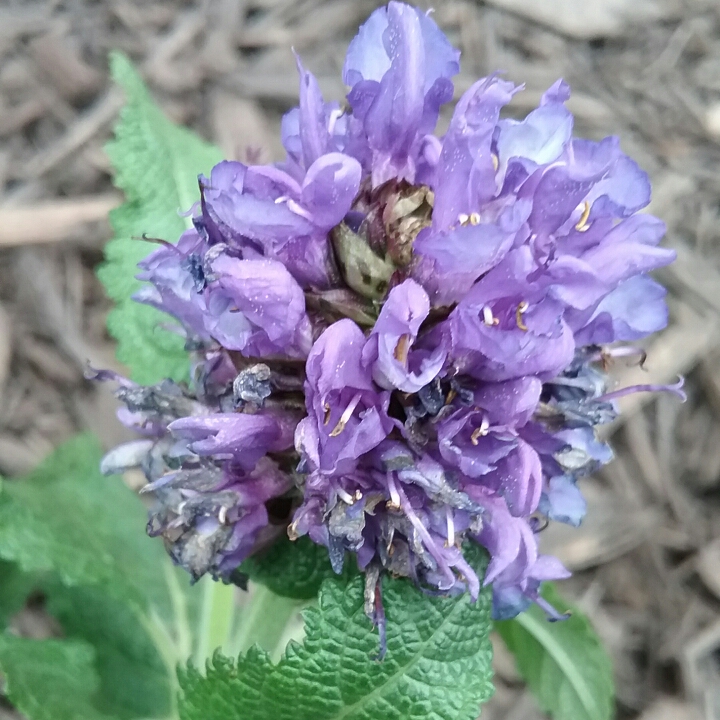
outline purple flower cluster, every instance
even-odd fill
[[[634,352],[615,343],[637,340],[666,326],[665,291],[646,273],[673,260],[674,252],[658,247],[664,223],[640,211],[651,199],[647,176],[612,137],[596,142],[573,138],[568,85],[558,80],[524,120],[499,119],[501,110],[520,88],[496,76],[480,79],[459,99],[444,137],[433,135],[441,105],[451,100],[459,56],[429,15],[396,1],[374,12],[350,45],[343,72],[348,105],[324,102],[315,78],[299,64],[301,102],[282,121],[286,161],[272,166],[222,162],[201,183],[193,224],[176,245],[165,243],[140,264],[146,285],[136,298],[177,318],[193,355],[191,388],[168,382],[144,388],[120,379],[118,394],[127,406],[122,419],[147,437],[108,454],[106,471],[142,465],[157,499],[148,530],[163,537],[173,558],[194,575],[227,576],[248,556],[287,531],[291,539],[304,535],[327,547],[332,566],[339,572],[349,550],[367,576],[368,611],[379,621],[376,584],[382,572],[410,578],[429,593],[479,592],[481,584],[493,583],[495,617],[510,617],[538,598],[539,583],[568,575],[558,560],[538,553],[537,533],[548,519],[578,525],[586,509],[576,481],[611,458],[610,449],[596,438],[595,427],[616,417],[616,397],[637,390],[681,389],[644,386],[609,392],[603,367],[610,357]],[[463,556],[464,542],[486,547],[491,560],[485,578],[479,578]]]

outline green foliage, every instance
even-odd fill
[[[0,628],[5,626],[13,615],[22,609],[28,596],[36,586],[36,579],[33,575],[22,572],[17,566],[12,563],[0,561]]]
[[[93,436],[83,435],[73,439],[60,448],[23,480],[3,482],[0,498],[0,557],[18,564],[24,572],[55,571],[65,585],[101,585],[120,600],[147,604],[148,591],[153,594],[152,600],[166,613],[170,605],[167,593],[156,580],[162,576],[165,554],[161,544],[154,542],[145,535],[146,512],[139,498],[124,485],[119,477],[105,478],[98,472],[102,451]]]
[[[93,702],[99,688],[99,680],[94,668],[94,649],[86,643],[68,640],[33,640],[7,635],[0,635],[0,665],[6,677],[6,693],[17,709],[32,720],[110,720],[107,716],[97,710]]]
[[[488,638],[490,623],[490,594],[485,590],[475,605],[465,595],[454,599],[427,597],[407,580],[385,580],[382,595],[387,616],[387,654],[383,661],[377,660],[378,636],[363,611],[363,583],[359,575],[351,579],[329,579],[323,582],[318,607],[305,611],[306,637],[302,644],[291,643],[279,663],[274,666],[266,653],[255,647],[236,662],[218,655],[208,664],[206,678],[191,666],[180,674],[182,693],[180,712],[182,720],[379,720],[475,720],[480,704],[492,694],[491,648]]]
[[[252,580],[262,584],[279,596],[301,600],[313,599],[318,595],[322,582],[326,579],[336,577],[330,564],[327,548],[314,543],[307,537],[302,537],[293,542],[286,538],[279,540],[266,551],[245,561],[239,570],[244,573]],[[349,577],[351,573],[348,562],[343,577]]]
[[[496,628],[515,657],[519,671],[536,697],[542,710],[548,713],[556,720],[609,720],[614,715],[614,688],[611,662],[587,618],[571,607],[572,616],[568,620],[554,623],[548,622],[543,611],[536,605],[515,619],[496,623]],[[562,612],[568,605],[558,594],[554,587],[548,584],[543,589],[543,597]]]
[[[143,235],[175,242],[192,223],[178,213],[188,210],[199,198],[197,179],[198,173],[207,173],[221,158],[220,151],[189,131],[170,122],[153,101],[141,78],[126,57],[114,53],[111,57],[111,71],[114,79],[124,90],[127,100],[115,132],[115,138],[106,149],[115,170],[115,185],[125,193],[126,202],[110,214],[115,237],[106,247],[106,262],[99,271],[99,276],[116,305],[108,320],[109,330],[118,341],[118,358],[131,368],[133,379],[143,383],[153,383],[164,377],[184,379],[188,372],[188,359],[181,339],[159,326],[172,320],[160,312],[131,300],[131,295],[142,285],[135,277],[138,263],[154,248],[140,239]]]
[[[56,582],[45,587],[48,596],[47,611],[59,621],[66,636],[88,643],[95,650],[94,669],[98,676],[98,691],[96,705],[101,710],[116,717],[130,719],[169,712],[171,695],[174,691],[172,679],[152,639],[132,608],[109,595],[101,587],[86,587],[66,588]]]
[[[5,651],[0,652],[0,667],[9,684],[12,698],[31,720],[48,717],[39,708],[71,708],[74,695],[80,704],[73,718],[110,716],[123,719],[167,716],[174,706],[176,687],[175,667],[193,651],[190,634],[196,590],[191,591],[186,577],[183,590],[160,543],[145,536],[146,512],[140,499],[117,478],[103,478],[98,471],[102,451],[91,436],[79,436],[59,449],[25,479],[4,482],[0,494],[0,583],[0,620],[6,621],[21,608],[28,594],[37,589],[47,597],[46,610],[62,625],[64,640],[38,641],[0,635]],[[67,664],[69,696],[59,690],[64,671],[53,663]]]

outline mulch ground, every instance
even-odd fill
[[[715,0],[492,0],[488,2],[437,0],[435,18],[463,53],[463,70],[455,85],[460,93],[479,76],[498,70],[527,89],[514,100],[509,112],[522,116],[559,76],[571,83],[577,134],[595,139],[619,134],[624,149],[650,173],[655,188],[651,210],[668,224],[667,244],[678,250],[679,262],[659,275],[670,290],[671,326],[648,346],[647,370],[616,364],[617,382],[670,382],[681,373],[687,377],[688,402],[682,406],[670,397],[633,396],[625,403],[623,421],[611,429],[617,459],[584,485],[591,509],[581,529],[549,528],[542,542],[576,572],[563,590],[587,611],[615,660],[618,717],[651,720],[720,719],[720,4]],[[105,215],[118,201],[103,148],[123,99],[108,79],[107,56],[115,48],[133,58],[167,115],[219,144],[227,157],[243,159],[248,148],[260,149],[262,161],[280,159],[279,118],[293,103],[298,89],[292,45],[318,78],[327,98],[342,98],[340,71],[345,48],[357,25],[379,4],[371,0],[209,0],[197,3],[138,0],[4,0],[0,7],[0,472],[8,477],[23,474],[74,432],[91,429],[109,446],[126,436],[114,418],[112,397],[82,380],[84,365],[116,366],[104,322],[109,305],[94,274],[110,232]],[[484,720],[530,720],[541,717],[504,652],[497,648],[497,695],[483,711]]]

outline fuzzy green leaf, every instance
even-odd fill
[[[32,589],[19,571],[35,577],[33,587],[42,589],[48,598],[47,610],[59,620],[68,637],[90,642],[97,649],[94,670],[99,677],[101,693],[98,708],[121,718],[168,714],[172,707],[176,688],[175,665],[186,660],[192,650],[192,618],[200,589],[191,589],[186,575],[179,581],[160,542],[145,536],[146,511],[141,500],[117,478],[104,478],[98,470],[102,451],[93,436],[80,436],[63,445],[25,479],[4,481],[0,495],[0,557],[16,564],[15,577],[18,587],[8,600],[8,611],[18,608],[19,593]]]
[[[575,608],[569,608],[573,615],[567,620],[550,624],[541,608],[534,606],[515,619],[496,623],[496,628],[515,657],[519,671],[536,697],[543,712],[549,713],[555,720],[609,720],[614,715],[614,687],[611,661],[587,618]],[[569,606],[558,594],[554,587],[548,584],[544,586],[542,594],[545,599],[562,612]]]
[[[124,485],[119,477],[105,478],[98,472],[102,451],[93,436],[81,435],[64,444],[39,466],[26,479],[4,481],[0,495],[0,557],[18,564],[24,572],[55,571],[65,585],[102,585],[106,591],[122,600],[132,600],[143,606],[151,601],[166,610],[170,605],[166,590],[157,578],[162,578],[165,554],[161,544],[145,536],[146,512],[140,499]]]
[[[208,664],[206,678],[191,667],[181,673],[180,715],[183,720],[392,720],[475,720],[480,706],[491,695],[490,596],[485,590],[475,605],[465,596],[452,599],[428,597],[407,580],[387,580],[382,589],[387,618],[388,652],[383,661],[377,661],[378,637],[363,611],[363,581],[358,575],[351,579],[328,579],[322,585],[318,607],[305,611],[306,635],[303,644],[291,643],[277,666],[272,664],[267,654],[255,647],[236,662],[218,655]]]
[[[23,572],[13,563],[0,561],[0,630],[4,629],[13,615],[22,609],[28,596],[36,586],[36,578]]]
[[[264,585],[277,595],[298,600],[308,600],[316,597],[324,579],[336,577],[331,567],[327,549],[314,543],[307,537],[302,537],[293,542],[286,538],[280,539],[266,551],[245,561],[239,570],[252,580]],[[346,562],[346,570],[343,574],[347,579],[350,575],[349,564]]]
[[[152,308],[131,301],[131,295],[142,285],[136,278],[138,262],[149,254],[154,247],[139,239],[144,234],[174,242],[192,223],[178,213],[188,210],[199,198],[197,179],[198,173],[207,173],[221,158],[220,151],[191,132],[170,122],[153,101],[140,76],[125,56],[116,53],[111,56],[112,77],[124,90],[127,102],[115,131],[115,139],[107,145],[106,150],[115,170],[115,185],[125,193],[126,202],[110,214],[115,237],[106,247],[106,261],[99,271],[99,276],[116,305],[108,320],[109,331],[118,341],[118,358],[131,368],[133,379],[143,383],[153,383],[165,377],[184,379],[188,373],[188,360],[181,338],[159,327],[172,320]]]
[[[31,720],[111,720],[109,716],[96,709],[94,702],[99,688],[99,680],[94,668],[94,652],[92,647],[83,642],[64,640],[33,640],[5,634],[0,636],[0,667],[6,680],[6,694],[18,710]]]
[[[95,651],[94,668],[98,676],[97,708],[110,715],[129,720],[137,718],[164,717],[170,713],[172,694],[175,690],[173,680],[151,637],[141,623],[132,608],[109,595],[101,587],[86,587],[66,588],[56,582],[42,586],[48,598],[47,611],[60,622],[65,635],[75,642],[79,640],[91,644]]]

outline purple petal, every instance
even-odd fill
[[[562,154],[572,135],[573,121],[572,115],[563,104],[569,97],[569,88],[561,79],[543,95],[543,101],[539,108],[530,112],[524,121],[503,120],[498,123],[499,133],[497,140],[497,149],[501,176],[504,176],[505,169],[511,159],[516,158],[529,161],[536,165],[545,165],[554,161]]]
[[[536,510],[540,499],[542,488],[542,471],[539,457],[534,449],[526,442],[519,440],[516,448],[510,454],[498,461],[496,470],[489,474],[487,481],[497,487],[499,492],[505,499],[510,513],[516,517],[527,517]]]
[[[414,179],[418,136],[431,131],[436,123],[440,105],[452,98],[452,84],[447,79],[458,72],[458,52],[453,49],[431,19],[417,10],[401,3],[390,2],[388,6],[375,11],[350,45],[344,69],[344,80],[352,89],[348,96],[356,117],[362,120],[373,155],[372,184],[377,186],[393,177]]]
[[[636,340],[663,329],[668,325],[668,310],[665,298],[667,290],[646,275],[638,275],[623,282],[597,305],[589,320],[584,320],[575,332],[576,342],[583,345],[612,343],[619,340],[628,341]],[[571,315],[567,320],[573,326],[574,321]]]
[[[405,28],[414,33],[420,32],[424,58],[423,91],[428,92],[438,78],[450,78],[459,72],[459,51],[453,48],[432,18],[418,9],[396,2],[390,2],[388,6],[377,9],[360,28],[358,33],[349,46],[343,70],[343,80],[346,85],[352,87],[362,80],[371,80],[379,83],[390,69],[393,60],[398,52],[398,48],[388,30],[390,24],[394,22],[398,26],[405,24]],[[410,17],[415,14],[417,23]],[[413,41],[418,42],[420,38],[414,37]]]
[[[478,209],[477,203],[494,195],[496,191],[495,170],[491,150],[491,143],[501,108],[510,101],[515,91],[515,85],[492,76],[476,82],[458,101],[447,133],[445,137],[437,171],[433,224],[434,228],[445,230],[456,224],[461,213],[469,215]]]
[[[330,392],[347,386],[360,390],[374,391],[374,387],[369,372],[361,365],[361,353],[366,340],[361,329],[349,319],[343,319],[327,328],[315,342],[307,360],[307,380],[310,385],[310,390],[316,390],[319,395],[324,396]]]
[[[586,503],[576,483],[572,477],[567,475],[563,475],[549,479],[548,487],[543,494],[538,507],[539,511],[552,520],[569,524],[575,527],[579,526],[586,512]]]
[[[309,349],[310,333],[309,321],[305,313],[305,301],[302,289],[282,264],[272,260],[241,260],[224,254],[212,259],[211,268],[215,278],[208,295],[208,312],[205,319],[205,326],[208,332],[226,348],[243,352],[250,356],[260,356],[270,354],[286,354],[292,356],[304,356]]]
[[[644,273],[670,263],[676,258],[676,253],[670,249],[655,247],[666,231],[663,222],[651,216],[639,214],[624,220],[609,232],[598,247],[591,249],[582,256],[583,261],[590,265],[600,278],[610,286],[614,285],[637,274]]]
[[[349,210],[358,192],[362,173],[361,166],[357,160],[341,153],[329,153],[318,158],[310,167],[303,183],[301,200],[304,206],[308,208],[314,224],[320,229],[328,230],[340,223]]]
[[[360,28],[357,34],[348,47],[343,70],[343,82],[348,86],[352,87],[362,80],[372,80],[379,82],[391,66],[391,60],[385,49],[383,41],[383,35],[388,26],[388,11],[385,6],[374,11],[367,20]]]
[[[331,138],[327,128],[326,107],[319,86],[315,77],[304,69],[301,63],[300,58],[296,56],[297,65],[300,76],[299,131],[301,141],[304,164],[306,168],[310,167],[318,158],[331,149]]]
[[[195,335],[206,337],[203,325],[204,301],[201,293],[202,285],[191,271],[193,258],[197,267],[202,265],[201,254],[206,249],[202,239],[193,228],[183,233],[176,246],[169,244],[161,246],[137,265],[142,270],[136,277],[141,280],[150,282],[153,286],[145,285],[132,297],[137,301],[157,308],[175,317],[189,330]]]
[[[295,443],[303,455],[325,473],[351,472],[359,458],[382,442],[395,424],[387,415],[389,393],[378,392],[372,380],[370,368],[363,367],[361,356],[365,338],[359,327],[348,318],[333,324],[322,333],[313,346],[306,363],[306,405],[314,427],[304,420]]]
[[[526,424],[536,409],[539,401],[542,388],[542,384],[538,378],[530,376],[499,383],[482,383],[474,395],[474,401],[477,406],[487,411],[491,424],[522,426]]]
[[[228,414],[219,413],[203,417],[187,417],[176,420],[168,426],[174,436],[186,440],[191,451],[202,456],[231,456],[242,468],[251,469],[268,450],[280,450],[284,448],[278,446],[278,442],[281,438],[281,431],[277,422],[273,417],[259,414],[252,415],[241,413]]]
[[[395,388],[410,393],[416,392],[433,380],[442,368],[447,352],[442,343],[431,352],[411,350],[423,321],[427,318],[430,308],[429,299],[422,287],[412,280],[407,280],[391,290],[384,304],[367,345],[363,351],[363,361],[367,364],[372,363],[373,378],[378,385],[389,390]]]
[[[448,304],[461,298],[478,278],[497,264],[512,245],[515,235],[515,231],[505,229],[495,224],[477,224],[464,226],[446,233],[433,233],[430,228],[423,230],[416,239],[413,250],[421,257],[414,270],[415,275],[432,294],[435,304]]]

